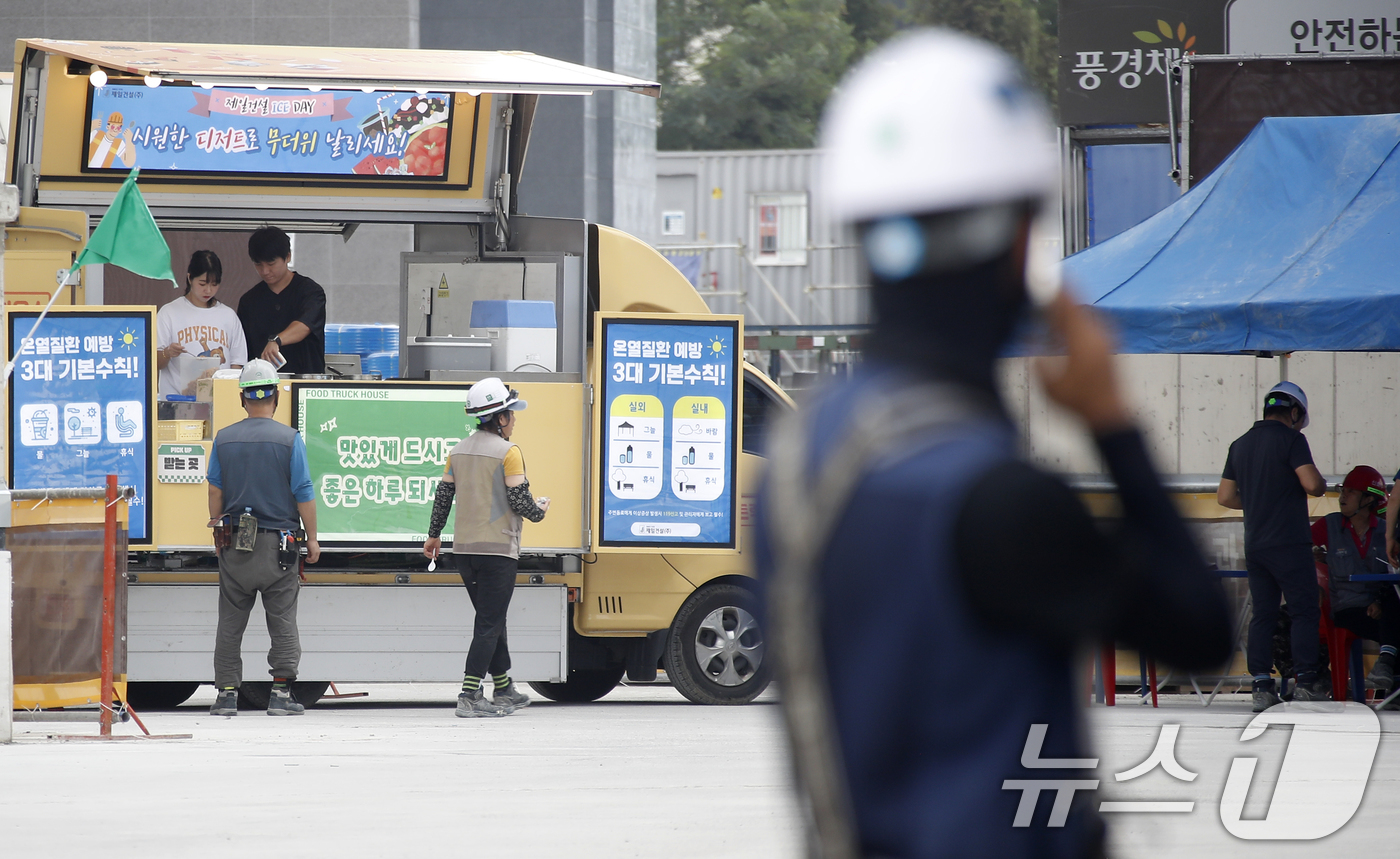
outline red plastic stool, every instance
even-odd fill
[[[1332,680],[1333,701],[1343,701],[1348,699],[1348,678],[1350,678],[1351,700],[1364,703],[1366,699],[1361,639],[1349,630],[1334,625],[1331,617],[1330,598],[1324,590],[1322,595],[1319,628],[1320,636],[1328,648]],[[1316,562],[1320,582],[1328,579],[1328,569],[1326,563]]]

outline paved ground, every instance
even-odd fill
[[[208,717],[209,688],[177,712],[148,714],[147,723],[155,733],[192,732],[193,740],[100,744],[51,742],[53,733],[95,733],[94,725],[16,723],[18,742],[0,750],[0,855],[151,857],[249,855],[254,849],[292,856],[422,857],[443,853],[556,857],[796,857],[799,853],[797,813],[788,793],[777,709],[771,692],[754,707],[697,708],[666,687],[621,688],[592,706],[538,703],[522,713],[499,720],[458,720],[450,712],[455,689],[444,685],[372,685],[341,690],[371,692],[371,697],[319,706],[303,718],[275,719],[251,712],[232,719]],[[1196,801],[1190,814],[1119,814],[1112,821],[1114,855],[1121,857],[1284,856],[1387,854],[1400,797],[1400,714],[1382,715],[1380,747],[1361,809],[1341,831],[1319,842],[1244,842],[1226,832],[1218,817],[1221,794],[1232,757],[1257,756],[1261,760],[1244,816],[1263,814],[1288,742],[1288,729],[1272,728],[1248,744],[1238,738],[1251,717],[1242,699],[1222,699],[1206,711],[1187,698],[1167,698],[1157,712],[1131,704],[1090,710],[1088,721],[1100,756],[1101,799]],[[1122,784],[1113,777],[1149,756],[1163,724],[1180,724],[1175,759],[1200,777],[1188,784],[1157,771]],[[1044,798],[1035,824],[1042,826],[1050,798]]]
[[[1234,859],[1328,856],[1395,855],[1397,811],[1400,807],[1400,712],[1379,713],[1380,739],[1361,805],[1349,822],[1334,834],[1315,841],[1245,841],[1231,835],[1221,822],[1220,808],[1223,789],[1234,758],[1257,757],[1258,763],[1244,807],[1244,819],[1269,819],[1265,829],[1283,833],[1290,815],[1287,800],[1273,795],[1284,767],[1285,751],[1300,761],[1308,743],[1299,743],[1293,726],[1274,725],[1249,742],[1240,738],[1253,716],[1244,696],[1223,696],[1207,710],[1189,696],[1163,698],[1161,710],[1124,703],[1119,695],[1120,707],[1092,707],[1088,716],[1099,760],[1100,800],[1195,801],[1195,809],[1188,814],[1113,814],[1109,820],[1112,856],[1166,859],[1228,856]],[[1153,750],[1163,724],[1180,724],[1175,758],[1187,771],[1199,774],[1191,783],[1175,779],[1160,770],[1120,783],[1114,777],[1146,759]],[[1320,789],[1307,807],[1321,806],[1346,791],[1343,783],[1326,784],[1325,766],[1304,766],[1297,771]],[[1337,713],[1322,714],[1323,734],[1345,747],[1363,733]],[[1342,757],[1323,752],[1323,760]],[[1272,799],[1279,799],[1279,808],[1269,807]],[[1336,708],[1331,702],[1313,707]]]
[[[96,733],[95,725],[16,723],[17,743],[0,752],[0,856],[210,857],[235,855],[408,857],[489,855],[547,857],[789,856],[796,854],[796,815],[785,788],[776,704],[712,709],[691,705],[671,688],[623,688],[591,706],[540,702],[509,718],[464,720],[453,717],[456,688],[442,685],[389,686],[341,687],[371,692],[372,697],[317,707],[301,718],[275,718],[244,712],[235,718],[211,717],[209,686],[177,713],[151,713],[143,719],[153,733],[193,733],[193,740],[99,744],[48,742],[46,733]],[[135,733],[130,722],[117,731]]]

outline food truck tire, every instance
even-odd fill
[[[721,582],[706,585],[687,598],[676,615],[664,654],[664,667],[675,688],[692,702],[710,705],[747,704],[760,695],[771,681],[771,659],[765,659],[765,640],[757,619],[756,598],[750,590],[737,584]]]
[[[565,682],[530,682],[529,686],[542,696],[550,700],[563,703],[585,703],[598,700],[613,690],[621,680],[625,669],[621,665],[599,669],[571,669]]]
[[[169,710],[177,707],[191,697],[199,687],[200,683],[191,681],[159,682],[134,681],[127,684],[127,703],[138,712],[150,710]]]
[[[239,686],[238,698],[240,710],[263,710],[267,708],[272,686],[271,682],[245,682]],[[292,685],[292,693],[297,701],[307,707],[314,705],[329,688],[329,681],[294,681]]]

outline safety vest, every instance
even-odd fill
[[[113,166],[117,157],[124,155],[128,145],[127,141],[120,137],[114,139],[107,137],[104,132],[100,131],[93,135],[90,146],[91,150],[89,167],[109,168]]]
[[[1351,582],[1348,578],[1355,574],[1367,574],[1384,573],[1386,544],[1383,518],[1371,531],[1367,557],[1361,558],[1350,528],[1341,513],[1331,513],[1326,516],[1328,539],[1327,557],[1331,608],[1334,614],[1344,609],[1365,607],[1376,601],[1377,583]]]
[[[223,481],[223,512],[236,517],[250,508],[260,527],[282,530],[294,530],[300,527],[300,517],[296,499],[291,490],[291,458],[297,431],[270,418],[246,418],[219,431],[213,443]]]
[[[513,445],[493,432],[477,431],[455,445],[450,452],[451,472],[456,482],[453,554],[498,555],[519,558],[522,520],[509,506],[505,483],[504,460]]]
[[[1103,836],[1092,790],[1077,791],[1064,826],[1047,827],[1048,797],[1042,797],[1031,827],[1013,827],[1022,793],[1004,788],[1004,782],[1031,779],[1085,779],[1085,769],[1025,769],[1020,761],[1033,725],[1048,725],[1039,758],[1089,758],[1075,700],[1084,693],[1071,653],[1055,651],[1034,637],[991,630],[975,616],[964,595],[954,551],[953,531],[968,489],[994,465],[1016,458],[1017,435],[1003,416],[984,413],[955,422],[881,457],[858,481],[817,562],[818,625],[831,714],[859,850],[866,856],[1052,858],[1092,856]],[[883,388],[897,399],[905,380],[871,362],[867,372],[818,396],[804,411],[809,470],[815,475],[841,456],[834,450],[869,414],[857,403],[864,394]],[[756,559],[760,580],[771,585],[775,576],[773,491],[770,485],[759,495]],[[1006,558],[1007,563],[1036,563],[1032,558]],[[1000,546],[986,545],[979,550],[999,554]],[[1007,528],[1016,528],[1016,517],[1008,514]]]

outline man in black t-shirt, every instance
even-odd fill
[[[1244,510],[1245,556],[1253,610],[1247,640],[1247,665],[1253,677],[1253,705],[1258,713],[1279,702],[1272,677],[1272,643],[1281,596],[1287,600],[1291,619],[1291,646],[1297,681],[1294,701],[1323,700],[1328,696],[1327,685],[1319,681],[1319,605],[1311,544],[1307,496],[1323,496],[1327,487],[1313,461],[1306,438],[1300,432],[1308,423],[1306,395],[1295,383],[1281,382],[1266,394],[1263,418],[1230,446],[1216,498],[1223,507]]]
[[[241,298],[237,312],[244,331],[250,358],[261,357],[283,372],[298,374],[318,374],[324,372],[324,333],[326,318],[326,296],[321,286],[314,281],[289,269],[291,250],[289,236],[276,226],[264,226],[255,231],[249,238],[249,255],[262,280]]]

